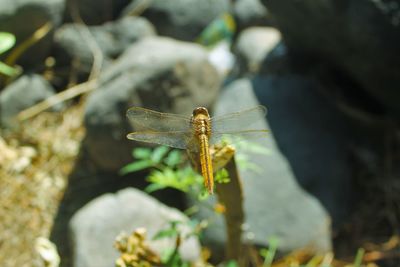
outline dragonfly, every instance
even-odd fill
[[[158,144],[180,149],[185,149],[190,152],[197,154],[200,162],[201,173],[204,179],[204,185],[209,194],[213,194],[214,185],[214,181],[212,161],[210,153],[210,146],[218,144],[223,140],[225,136],[236,137],[243,139],[247,139],[266,135],[267,130],[263,129],[254,129],[253,125],[266,115],[266,107],[259,105],[252,108],[215,117],[210,117],[208,110],[203,107],[198,107],[194,109],[191,116],[186,116],[177,114],[163,113],[140,107],[133,107],[127,110],[127,116],[135,131],[127,135],[127,139],[143,142]]]

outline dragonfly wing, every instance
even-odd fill
[[[127,116],[132,124],[136,132],[137,131],[168,132],[172,131],[179,132],[191,132],[191,121],[190,117],[174,114],[157,112],[151,110],[138,107],[131,107],[127,112]]]
[[[181,149],[192,149],[193,144],[191,136],[187,132],[177,131],[163,132],[143,131],[138,132],[133,132],[128,134],[127,137],[128,139],[142,142],[153,143]]]
[[[260,105],[253,108],[220,116],[214,117],[211,120],[212,132],[213,134],[220,133],[220,134],[225,133],[242,132],[240,131],[249,130],[256,127],[253,126],[265,117],[266,113],[266,108]]]
[[[261,130],[247,130],[237,131],[218,133],[212,133],[210,140],[210,144],[214,145],[223,142],[221,141],[226,141],[231,144],[236,144],[241,142],[244,141],[256,140],[267,136],[268,130],[264,130],[260,129]]]

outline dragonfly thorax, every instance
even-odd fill
[[[193,129],[194,129],[196,135],[200,135],[205,134],[208,138],[211,134],[210,116],[207,109],[203,107],[197,107],[193,112],[192,118],[191,120]]]

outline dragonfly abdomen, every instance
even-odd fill
[[[213,172],[212,163],[210,155],[209,148],[208,136],[206,134],[202,134],[199,136],[200,150],[200,162],[202,175],[204,178],[204,184],[210,194],[214,193],[213,192],[214,183],[213,178]]]

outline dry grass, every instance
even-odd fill
[[[23,123],[19,129],[13,133],[3,134],[0,138],[0,251],[0,266],[7,267],[44,266],[35,248],[35,242],[38,237],[49,237],[55,215],[67,184],[67,177],[73,166],[84,132],[82,125],[82,108],[77,105],[60,114],[52,113],[43,113],[36,117]]]

